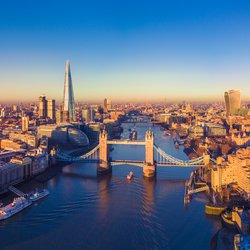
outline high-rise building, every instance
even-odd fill
[[[111,110],[112,106],[112,103],[110,99],[105,98],[104,101],[104,112],[108,112],[107,111]]]
[[[19,106],[14,104],[12,107],[13,112],[15,112],[19,111]]]
[[[65,79],[64,83],[64,87],[63,106],[63,112],[64,118],[63,116],[63,121],[67,121],[72,122],[70,121],[75,121],[75,107],[73,89],[72,80],[71,76],[70,63],[71,62],[67,61],[66,66]]]
[[[63,122],[63,111],[61,109],[57,109],[59,110],[56,110],[56,123],[59,124]]]
[[[6,113],[6,112],[4,108],[1,109],[1,114],[0,115],[1,117],[5,117]]]
[[[47,115],[50,119],[55,120],[56,118],[56,113],[55,100],[51,99],[52,100],[48,100],[47,103]]]
[[[88,109],[83,109],[82,112],[82,117],[85,123],[88,123],[94,121],[95,112],[94,111],[92,108],[86,108]]]
[[[26,116],[26,115],[22,117],[22,131],[28,131],[29,127],[29,116]]]
[[[235,115],[238,109],[239,111],[241,104],[240,90],[229,90],[224,93],[226,109],[226,115],[229,116]]]
[[[46,118],[47,116],[47,101],[45,95],[41,95],[39,98],[39,117],[42,118]]]

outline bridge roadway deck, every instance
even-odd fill
[[[193,168],[202,167],[205,165],[203,164],[186,164],[180,163],[168,162],[164,163],[160,162],[156,162],[156,165],[160,167],[165,167],[163,166],[170,167],[184,167],[184,168],[188,167]]]
[[[187,164],[173,163],[164,163],[156,162],[156,167],[182,167],[187,168],[192,167],[190,168],[200,167],[204,165],[191,165]],[[143,161],[127,160],[113,160],[111,163],[111,165],[121,165],[125,164],[138,166],[143,167],[144,162]]]
[[[115,160],[111,162],[111,165],[115,166],[116,165],[124,165],[122,164],[126,165],[124,164],[139,166],[139,167],[143,167],[143,163],[145,162],[141,161],[127,160]]]
[[[133,141],[129,140],[109,140],[108,139],[107,144],[112,145],[145,145],[145,141],[141,140],[137,140]]]

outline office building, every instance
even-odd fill
[[[41,95],[39,98],[39,117],[42,118],[46,118],[47,116],[47,101],[45,95]]]
[[[55,100],[51,99],[52,100],[48,100],[47,103],[47,115],[50,119],[55,120],[56,118],[56,113]]]
[[[65,78],[64,85],[63,107],[63,121],[66,122],[66,121],[69,122],[75,121],[75,107],[73,89],[72,80],[71,76],[70,63],[71,62],[67,61],[66,66]]]
[[[227,116],[231,116],[235,115],[240,108],[241,105],[240,90],[229,90],[230,91],[226,91],[224,94],[226,109],[226,114]]]
[[[0,115],[1,117],[5,117],[6,116],[6,112],[4,108],[1,109],[1,114]]]
[[[61,109],[57,109],[56,112],[56,123],[59,124],[63,122],[63,111]]]
[[[93,109],[91,108],[87,108],[89,109],[83,109],[82,112],[82,117],[85,123],[93,122],[94,120],[95,113]]]
[[[110,99],[105,98],[104,101],[104,112],[108,112],[107,111],[111,110],[112,106],[112,103]]]
[[[22,131],[28,131],[29,127],[29,117],[27,116],[23,116],[22,119]]]

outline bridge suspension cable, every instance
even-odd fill
[[[178,159],[168,154],[159,147],[156,145],[154,145],[154,149],[156,150],[157,154],[157,162],[164,165],[164,164],[168,164],[182,166],[189,166],[204,165],[204,157],[200,157],[195,159],[185,161],[183,160]]]
[[[97,146],[85,154],[78,157],[71,156],[65,153],[61,152],[60,151],[57,155],[57,158],[60,160],[66,161],[70,161],[75,162],[84,160],[89,159],[98,160],[98,151],[100,147],[99,143]]]

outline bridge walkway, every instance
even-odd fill
[[[14,193],[19,196],[25,196],[25,192],[24,194],[21,190],[19,190],[13,186],[10,186],[8,187],[9,191],[10,191]]]

